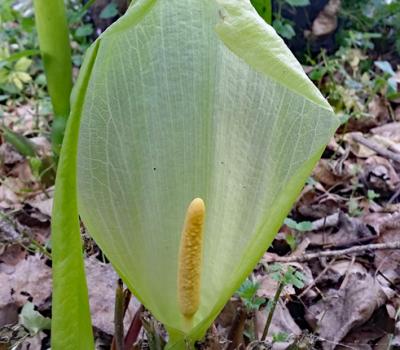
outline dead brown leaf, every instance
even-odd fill
[[[350,179],[351,178],[350,165],[348,162],[336,161],[325,159],[321,159],[318,163],[316,167],[314,168],[312,176],[313,176],[315,180],[321,183],[325,186],[331,187],[339,184]]]
[[[281,343],[284,349],[288,347],[292,343],[294,339],[293,338],[301,335],[302,331],[293,319],[288,309],[282,302],[278,302],[273,315],[271,324],[268,333],[267,340],[272,340],[272,335],[279,333],[285,333],[291,335],[292,337],[291,341],[285,344]],[[256,311],[256,319],[258,332],[258,339],[260,339],[262,335],[267,319],[268,313],[264,311],[266,310]]]
[[[393,330],[394,322],[390,319],[383,306],[378,309],[373,315],[370,320],[364,324],[360,326],[353,329],[341,342],[342,345],[339,345],[335,350],[347,350],[349,347],[353,349],[373,349],[373,344],[378,340]],[[384,349],[387,350],[388,346]]]
[[[371,129],[371,133],[375,135],[380,135],[380,136],[388,138],[394,142],[396,142],[400,143],[400,122],[391,122],[393,123],[388,123],[375,128]]]
[[[389,194],[395,191],[400,181],[400,179],[397,173],[394,169],[391,163],[385,158],[378,156],[371,156],[364,162],[363,167],[363,171],[361,175],[362,181],[366,184],[369,189],[374,189],[380,193]]]
[[[323,230],[315,232],[309,232],[304,235],[310,240],[311,244],[319,246],[323,245],[326,246],[345,246],[353,244],[357,242],[361,239],[365,240],[370,238],[374,238],[375,234],[363,221],[362,218],[350,217],[340,211],[339,215],[337,227],[338,227],[338,231],[334,233],[330,233],[329,231],[323,229]]]
[[[0,288],[0,319],[6,320],[9,318],[8,311],[15,305],[19,307],[26,303],[28,298],[32,298],[33,303],[40,308],[45,306],[48,301],[51,294],[51,269],[45,264],[45,260],[37,255],[31,255],[14,266],[4,264],[0,264],[0,284],[3,288]]]
[[[7,165],[12,165],[19,162],[23,160],[23,156],[14,149],[11,145],[7,143],[3,143],[0,147],[0,159],[2,160],[2,164]]]
[[[364,323],[370,318],[374,311],[386,301],[386,295],[383,291],[379,282],[360,265],[355,263],[347,273],[347,281],[344,286],[338,289],[329,289],[325,294],[322,300],[310,306],[306,311],[306,319],[312,328],[319,334],[320,338],[325,339],[322,343],[324,350],[333,350],[340,341],[348,334],[351,329]]]
[[[0,208],[7,209],[11,208],[15,209],[17,208],[21,208],[22,204],[24,200],[24,196],[23,194],[26,187],[24,183],[20,179],[11,177],[7,177],[4,181],[0,186]]]
[[[257,296],[262,297],[269,299],[272,299],[274,296],[278,287],[278,282],[271,278],[270,275],[266,275],[264,276],[258,280],[259,283],[259,287],[257,291]],[[294,295],[295,291],[292,285],[286,285],[282,293],[284,295]]]
[[[104,333],[111,335],[114,334],[114,312],[115,292],[118,276],[110,264],[102,264],[99,260],[92,256],[85,260],[86,277],[87,279],[89,294],[90,306],[92,317],[93,326]],[[140,305],[136,298],[132,297],[124,319],[124,325],[126,330],[128,328],[136,311]]]
[[[333,32],[337,27],[337,14],[339,10],[341,1],[339,0],[329,0],[328,4],[324,8],[318,15],[314,21],[312,25],[312,34],[317,37],[329,34]]]
[[[388,109],[386,105],[386,101],[384,99],[377,95],[376,94],[370,102],[369,101],[368,108],[369,114],[370,114],[376,119],[380,121],[384,121],[389,119],[389,114]]]
[[[351,147],[351,151],[356,157],[361,158],[367,158],[376,154],[375,151],[374,151],[367,147],[357,142],[353,139],[353,135],[358,135],[362,136],[364,135],[360,132],[352,132],[345,134],[343,138],[350,146]]]
[[[400,283],[400,251],[394,250],[392,251],[376,251],[375,254],[374,264],[377,269],[381,273],[394,284]],[[393,215],[391,219],[382,224],[380,228],[380,235],[378,238],[378,242],[382,243],[389,242],[400,241],[400,226],[399,222],[400,218],[399,215]]]

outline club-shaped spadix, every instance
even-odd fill
[[[182,338],[199,339],[235,290],[249,273],[270,243],[338,123],[330,107],[303,72],[301,67],[272,28],[259,17],[248,0],[136,0],[123,17],[99,38],[90,58],[93,64],[83,72],[88,78],[87,88],[80,92],[83,97],[83,110],[79,136],[78,159],[78,198],[80,214],[89,231],[133,293],[169,331],[171,338],[170,346],[182,346]],[[204,226],[199,305],[188,328],[180,309],[178,277],[181,235],[188,206],[196,196],[204,200],[206,211]]]

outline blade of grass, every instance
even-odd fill
[[[17,52],[1,60],[0,61],[1,62],[13,62],[23,57],[26,57],[38,55],[40,54],[40,51],[38,50],[22,50],[24,51]]]
[[[5,141],[9,143],[21,154],[26,157],[34,157],[38,154],[37,153],[35,146],[29,139],[22,135],[16,133],[11,130],[5,126],[0,126],[0,130],[2,131]]]

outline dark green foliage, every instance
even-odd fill
[[[265,303],[265,299],[263,298],[258,297],[256,293],[260,286],[258,282],[254,282],[249,279],[246,279],[237,292],[237,295],[242,299],[245,306],[249,311],[256,310],[258,310],[260,306],[264,303]]]

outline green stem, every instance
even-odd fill
[[[123,323],[125,307],[125,295],[123,289],[123,285],[121,280],[118,280],[118,284],[116,290],[115,300],[114,323],[114,334],[113,345],[115,345],[115,350],[124,350],[124,327]]]
[[[265,341],[266,337],[267,337],[268,333],[272,320],[275,309],[277,304],[279,300],[280,295],[282,292],[284,287],[284,283],[280,282],[280,283],[276,292],[273,299],[271,308],[269,312],[265,327],[261,338],[261,341]]]
[[[89,0],[89,2],[88,0],[82,8],[80,12],[83,14],[85,14],[89,9],[95,2],[97,0]]]

